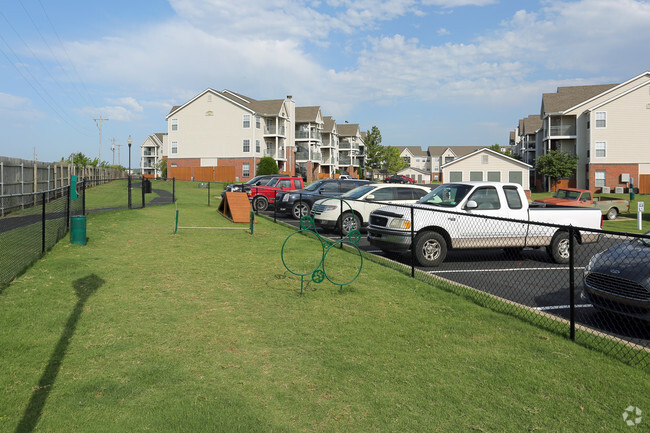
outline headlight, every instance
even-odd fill
[[[602,254],[602,252],[595,254],[590,260],[586,267],[585,266],[584,273],[586,274],[592,271],[593,268],[595,264],[598,260],[599,258]]]
[[[320,205],[319,207],[319,211],[322,212],[326,212],[333,211],[338,209],[338,206],[334,205]]]
[[[394,229],[402,229],[406,230],[411,228],[411,223],[409,220],[403,219],[395,219],[390,222],[389,227],[389,228]]]
[[[288,195],[286,195],[282,198],[282,202],[288,202],[290,198],[290,195],[286,194]]]

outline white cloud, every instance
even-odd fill
[[[465,6],[484,6],[497,3],[499,0],[422,0],[422,4],[426,6],[437,6],[445,8],[451,8]]]
[[[437,32],[438,35],[441,36],[445,36],[450,34],[450,32],[445,28],[440,28]]]
[[[30,99],[5,93],[0,92],[0,117],[6,120],[21,121],[31,121],[39,119],[43,117],[43,114],[33,107],[32,101]]]

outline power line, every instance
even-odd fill
[[[98,160],[101,164],[101,156],[102,136],[102,123],[103,121],[107,121],[110,119],[106,118],[102,118],[101,116],[98,118],[93,119],[97,124],[97,121],[99,121],[98,125],[99,131],[99,155]]]

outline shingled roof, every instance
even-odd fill
[[[480,149],[484,148],[486,146],[429,146],[428,149],[429,155],[434,157],[442,155],[447,149],[451,149],[453,153],[457,156],[462,156],[467,155]]]
[[[329,132],[333,131],[335,126],[336,122],[331,116],[324,116],[323,118],[324,126],[323,124],[323,129],[324,131]]]
[[[344,123],[342,124],[337,124],[337,128],[340,136],[356,136],[358,131],[360,131],[359,125],[357,124]]]
[[[542,126],[543,122],[539,115],[530,115],[523,119],[522,124],[523,122],[523,127],[520,128],[520,134],[524,135],[525,134],[530,134],[534,133],[539,130]]]
[[[404,149],[408,149],[411,153],[413,155],[417,157],[427,157],[427,151],[423,150],[420,146],[393,146],[400,150],[400,154]]]
[[[320,109],[320,106],[310,106],[306,107],[296,107],[295,112],[296,122],[314,122],[317,120]]]
[[[598,95],[620,84],[603,84],[601,85],[579,86],[558,87],[556,93],[543,93],[541,112],[542,114],[559,113],[575,106]]]

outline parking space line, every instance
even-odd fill
[[[451,270],[429,271],[425,272],[432,274],[455,273],[465,273],[488,272],[501,272],[524,271],[530,271],[553,270],[569,270],[569,267],[543,267],[538,268],[513,268],[491,269],[483,269],[461,270]],[[580,270],[584,269],[584,267],[574,267],[575,270]]]
[[[569,309],[571,305],[560,305],[558,306],[534,307],[533,308],[540,311],[556,310],[565,309]],[[593,306],[590,304],[578,304],[573,307],[578,308],[588,308]]]

